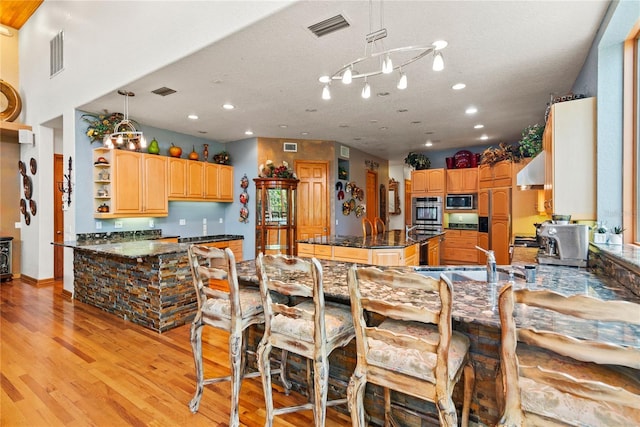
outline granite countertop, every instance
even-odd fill
[[[421,234],[416,234],[410,233],[408,239],[405,232],[401,230],[393,230],[377,235],[364,237],[360,236],[327,236],[298,241],[298,243],[302,243],[322,245],[371,249],[390,248],[402,248],[426,241],[432,238],[443,235],[445,233]]]
[[[640,303],[640,299],[614,280],[598,276],[584,269],[569,267],[538,265],[537,269],[536,282],[532,284],[527,284],[516,269],[515,288],[528,286],[532,289],[549,289],[565,295],[590,295],[604,300],[617,299]],[[525,307],[527,311],[518,309],[515,314],[518,324],[566,332],[586,338],[605,337],[611,342],[640,348],[640,327],[632,325],[612,327],[610,323],[604,325],[597,321],[582,321],[555,314],[553,318],[541,315],[540,310],[530,307]],[[497,303],[498,293],[508,281],[500,281],[495,286],[479,281],[457,281],[453,283],[454,289],[453,316],[454,320],[491,326],[499,328],[500,324]],[[321,260],[324,279],[324,293],[327,299],[349,304],[349,295],[347,281],[347,272],[352,264],[342,262]],[[369,282],[362,289],[363,295],[380,297],[390,301],[434,307],[433,299],[426,293],[417,290],[398,292]],[[254,260],[238,262],[237,270],[240,280],[258,284]],[[485,268],[481,266],[457,267],[446,267],[457,271],[464,268],[476,270]],[[413,267],[392,267],[402,271],[413,271]],[[510,266],[498,267],[502,272],[510,270]]]
[[[202,236],[187,238],[178,238],[179,243],[164,242],[159,240],[169,238],[175,238],[179,236],[171,236],[148,235],[139,237],[131,236],[131,240],[127,241],[118,241],[114,242],[104,239],[82,239],[74,241],[66,241],[62,243],[53,242],[52,244],[71,248],[78,250],[88,251],[104,255],[113,255],[131,258],[136,258],[181,253],[186,253],[190,244],[243,239],[244,237],[240,235],[224,235]]]

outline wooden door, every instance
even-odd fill
[[[411,205],[412,181],[405,178],[404,183],[404,215],[405,225],[411,226],[412,222],[412,207]]]
[[[64,241],[64,217],[62,197],[63,193],[58,189],[57,184],[59,182],[63,182],[63,173],[64,164],[63,155],[59,154],[54,154],[54,178],[53,182],[54,206],[54,242],[61,243]],[[64,272],[64,247],[55,245],[54,248],[54,279],[62,279]]]
[[[329,213],[330,211],[328,189],[328,176],[329,164],[325,161],[303,161],[295,161],[295,169],[299,182],[297,188],[297,234],[296,239],[301,240],[326,236],[330,235]]]
[[[152,214],[168,214],[167,179],[167,157],[150,154],[143,154],[143,160],[144,166],[143,170],[144,177],[143,181],[144,201],[144,212]]]
[[[377,190],[378,182],[378,176],[376,172],[370,171],[368,169],[366,177],[366,188],[365,192],[366,208],[366,216],[371,222],[373,224],[377,215],[378,217],[378,194]]]

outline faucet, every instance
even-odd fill
[[[405,230],[406,238],[409,239],[409,233],[418,227],[418,225],[413,225],[415,226],[410,227],[406,225],[405,226]]]
[[[487,257],[487,282],[491,284],[497,283],[497,268],[494,251],[492,250],[486,250],[478,246],[474,246],[479,250],[485,253]]]

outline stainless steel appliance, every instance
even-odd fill
[[[0,280],[12,280],[12,243],[13,237],[0,237]]]
[[[470,194],[454,194],[450,195],[447,195],[445,199],[445,210],[471,210],[476,209],[475,200],[474,195]]]
[[[588,238],[589,228],[587,225],[575,224],[563,224],[543,223],[539,228],[537,232],[541,238],[542,244],[538,254],[538,263],[543,264],[562,265],[569,266],[586,267],[588,258]]]
[[[443,228],[443,209],[442,198],[439,196],[431,196],[429,197],[424,197],[412,198],[412,224],[415,228],[415,232],[419,234],[425,234],[442,232]]]

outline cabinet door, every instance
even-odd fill
[[[460,169],[456,170],[457,169],[450,169],[446,171],[446,192],[449,194],[457,193],[461,193],[464,191],[463,188],[464,187],[463,180],[464,179],[463,174],[464,170]]]
[[[478,233],[478,246],[486,250],[489,250],[489,234],[487,233]],[[486,255],[478,250],[478,258],[480,261],[484,260]]]
[[[123,150],[113,150],[113,160],[114,202],[113,214],[139,214],[142,210],[143,205],[142,202],[142,154]]]
[[[477,168],[462,169],[462,186],[461,191],[465,193],[476,193],[478,190],[478,172]]]
[[[234,192],[233,179],[233,166],[219,165],[218,185],[219,189],[218,191],[220,200],[232,201]]]
[[[433,169],[427,170],[427,191],[431,193],[444,193],[445,185],[445,176],[444,169]]]
[[[512,182],[512,162],[507,160],[496,163],[493,167],[493,186],[496,187],[507,186],[511,186]]]
[[[404,265],[404,261],[402,255],[402,249],[372,249],[372,261],[373,265],[384,266],[399,266]]]
[[[428,245],[428,258],[427,263],[431,266],[436,266],[440,265],[440,237],[436,237],[429,240]]]
[[[143,154],[143,181],[142,185],[143,189],[143,212],[151,214],[168,214],[167,179],[167,157],[155,155],[151,155]]]
[[[552,106],[543,135],[543,148],[546,154],[545,159],[545,173],[544,196],[544,207],[547,214],[551,215],[553,212],[552,198],[553,200],[553,159],[554,155],[553,150],[553,131],[554,127],[553,122],[554,110],[554,106]]]
[[[480,188],[489,188],[492,186],[493,178],[493,171],[492,167],[488,164],[483,164],[478,167],[478,179]]]
[[[187,182],[187,171],[186,167],[188,161],[183,159],[168,157],[168,197],[171,198],[183,198],[186,196]]]
[[[418,171],[412,171],[412,193],[427,193],[427,170],[420,170]]]
[[[219,165],[215,164],[208,163],[204,163],[204,197],[208,199],[219,199],[219,173],[220,169]]]
[[[202,198],[204,194],[204,181],[203,177],[204,169],[203,167],[204,163],[196,161],[187,161],[187,197],[192,198]]]
[[[511,188],[492,189],[492,219],[500,218],[501,219],[508,219],[510,216],[510,200]]]
[[[509,219],[504,220],[492,220],[490,229],[491,235],[491,249],[495,252],[496,263],[500,265],[506,265],[510,264],[510,256],[509,252],[510,242],[510,234]]]
[[[487,190],[480,190],[478,193],[478,216],[487,217],[489,216],[489,191]]]

